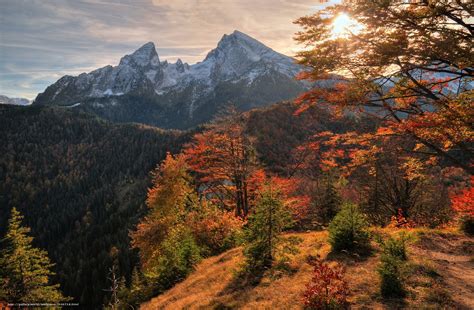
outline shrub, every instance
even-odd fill
[[[382,297],[393,297],[397,298],[405,296],[404,281],[404,273],[406,266],[407,255],[406,250],[406,246],[410,239],[409,234],[401,233],[397,238],[389,237],[384,241],[379,242],[382,248],[381,263],[378,269],[378,272],[381,279],[381,285],[380,289]]]
[[[383,255],[381,258],[381,263],[378,270],[381,280],[381,284],[380,291],[382,296],[386,298],[395,297],[402,297],[405,295],[405,291],[403,285],[402,273],[403,261],[393,256],[387,255]]]
[[[379,243],[381,245],[383,253],[399,259],[403,261],[407,261],[407,253],[406,249],[407,245],[412,238],[406,233],[402,232],[398,236],[397,238],[389,237],[385,240],[380,240]]]
[[[205,206],[200,210],[192,212],[188,215],[187,223],[191,230],[197,243],[198,243],[202,250],[202,254],[206,256],[216,255],[235,246],[239,236],[243,222],[239,218],[235,217],[233,213],[221,210],[212,205]]]
[[[369,241],[368,224],[363,214],[359,210],[357,206],[353,204],[346,203],[342,207],[341,211],[337,214],[329,226],[329,241],[334,251],[349,250],[363,250],[369,248]]]
[[[310,283],[307,284],[306,289],[303,295],[303,300],[305,309],[344,309],[348,308],[347,295],[348,297],[348,285],[344,278],[344,273],[343,268],[337,265],[335,266],[331,266],[320,260],[316,260],[312,263],[314,266],[313,276]]]

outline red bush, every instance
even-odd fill
[[[347,282],[343,279],[344,275],[344,269],[338,265],[332,266],[318,259],[311,263],[314,267],[313,276],[311,282],[307,284],[306,289],[303,295],[303,301],[306,309],[344,309],[348,308],[348,303],[346,299],[349,292]]]

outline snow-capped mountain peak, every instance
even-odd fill
[[[123,108],[127,105],[145,100],[152,105],[145,108],[151,111],[165,109],[168,114],[140,115],[138,119],[151,118],[147,123],[159,124],[160,126],[185,127],[209,119],[220,105],[229,102],[242,105],[242,109],[264,105],[277,101],[293,98],[309,86],[303,82],[297,81],[293,78],[302,68],[291,58],[275,51],[253,38],[239,31],[235,31],[229,35],[224,35],[215,48],[211,50],[203,61],[189,66],[180,59],[173,63],[160,60],[154,44],[148,42],[132,53],[123,57],[117,66],[107,66],[75,77],[65,76],[50,86],[36,98],[34,104],[49,104],[69,107],[81,102],[77,109],[91,110],[113,119],[117,117],[112,111]],[[126,117],[136,120],[127,113],[139,113],[140,109],[128,107],[126,112],[120,112],[120,118]],[[177,118],[181,119],[177,126]],[[132,95],[132,100],[126,95]]]
[[[219,76],[226,79],[239,78],[247,78],[250,80],[271,68],[272,68],[292,78],[302,69],[295,64],[293,59],[275,51],[253,38],[237,30],[235,30],[232,34],[223,36],[216,48],[209,52],[204,62],[213,62],[212,76]]]
[[[260,42],[253,38],[237,30],[236,30],[230,35],[225,34],[219,42],[216,50],[223,51],[235,49],[237,47],[244,48],[247,53],[251,56],[253,56],[255,61],[258,61],[261,55],[270,52],[274,52],[274,51]]]
[[[146,66],[156,67],[160,65],[160,61],[155,46],[153,42],[148,42],[141,47],[132,54],[124,56],[121,60],[119,65],[129,65],[134,64],[141,67],[148,67]]]

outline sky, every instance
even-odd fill
[[[301,16],[308,15],[328,4],[320,0],[0,0],[0,94],[12,97],[21,97],[33,99],[48,86],[64,75],[77,75],[107,65],[117,65],[121,57],[131,53],[145,43],[150,41],[154,42],[161,60],[174,61],[179,58],[191,64],[203,60],[208,51],[215,47],[222,36],[238,30],[248,34],[277,51],[292,56],[298,48],[292,37],[299,27],[293,24],[294,20]]]

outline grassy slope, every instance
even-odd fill
[[[291,262],[293,272],[284,274],[276,272],[266,275],[256,287],[239,287],[233,282],[234,274],[242,260],[241,248],[233,249],[218,256],[207,259],[200,263],[195,271],[183,282],[161,295],[142,305],[141,309],[273,309],[301,309],[301,293],[311,276],[312,267],[307,263],[308,257],[319,255],[326,260],[341,263],[346,267],[346,278],[349,283],[351,294],[349,298],[352,308],[388,309],[401,308],[410,308],[436,309],[440,308],[465,309],[474,308],[474,263],[473,258],[474,240],[451,231],[415,230],[416,241],[409,249],[410,270],[407,283],[408,293],[404,301],[396,300],[383,301],[378,292],[379,281],[376,269],[379,262],[379,250],[375,244],[373,254],[365,258],[342,254],[331,254],[326,232],[309,232],[296,234],[304,240],[299,246],[300,252]],[[385,229],[384,233],[395,233]]]

